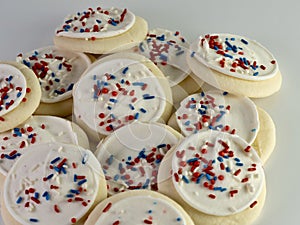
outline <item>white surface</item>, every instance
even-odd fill
[[[298,215],[300,196],[296,191],[300,189],[300,182],[298,178],[300,150],[298,146],[297,133],[299,126],[298,116],[300,112],[300,106],[294,103],[300,95],[296,89],[300,82],[300,77],[298,69],[300,48],[298,42],[300,38],[300,31],[299,27],[300,15],[298,11],[300,3],[294,0],[277,1],[265,0],[240,1],[235,0],[229,1],[210,1],[192,0],[186,1],[166,0],[162,1],[156,0],[139,1],[135,0],[113,0],[107,1],[83,0],[47,0],[39,1],[35,0],[17,1],[13,0],[7,1],[2,0],[0,6],[0,60],[14,60],[16,55],[21,52],[26,52],[36,48],[51,45],[55,29],[67,14],[87,9],[92,6],[109,6],[126,7],[136,14],[143,17],[148,21],[150,28],[160,27],[172,30],[179,30],[190,41],[196,39],[198,35],[208,33],[233,33],[242,35],[256,40],[267,47],[274,55],[278,62],[283,76],[283,85],[280,92],[266,99],[256,101],[258,105],[265,109],[274,119],[277,129],[277,143],[275,151],[265,166],[268,189],[266,204],[262,214],[254,225],[261,225],[265,224],[280,225],[285,224],[294,225],[299,224]]]

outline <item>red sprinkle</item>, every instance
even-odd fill
[[[212,199],[215,199],[217,197],[213,194],[209,194],[208,197]]]
[[[110,207],[111,209],[112,204],[110,201],[103,210],[102,212],[104,212],[104,213],[109,211]]]

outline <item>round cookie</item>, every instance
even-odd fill
[[[75,51],[96,54],[105,54],[119,52],[126,49],[129,49],[135,46],[145,38],[148,30],[148,24],[143,18],[136,16],[133,13],[126,9],[119,9],[117,8],[103,9],[99,7],[95,9],[90,8],[83,12],[78,12],[77,14],[71,15],[65,18],[64,22],[56,31],[54,42],[55,46]]]
[[[182,208],[179,204],[166,196],[153,191],[143,190],[136,190],[117,194],[101,202],[92,212],[84,225],[105,225],[138,224],[175,225],[194,225],[194,223],[187,213]]]
[[[34,50],[25,54],[19,54],[17,58],[17,62],[22,63],[33,70],[33,71],[38,78],[40,83],[42,93],[41,102],[35,113],[41,115],[52,115],[64,117],[72,114],[72,90],[74,85],[91,63],[90,57],[82,53],[72,52],[58,49],[52,45]]]
[[[168,153],[162,162],[158,176],[159,191],[177,201],[188,213],[192,218],[196,225],[209,224],[215,225],[222,224],[229,224],[233,225],[242,224],[251,224],[260,214],[264,204],[266,192],[265,189],[265,179],[263,167],[260,159],[255,150],[239,137],[231,135],[227,133],[209,130],[205,132],[197,133],[187,137]]]
[[[168,120],[172,109],[172,97],[170,88],[167,80],[156,66],[151,61],[140,55],[132,53],[118,53],[102,58],[93,64],[77,83],[73,89],[74,109],[74,117],[76,122],[85,130],[89,137],[91,142],[98,144],[99,140],[126,124],[131,123],[137,120],[145,122],[149,121],[154,122],[158,121],[163,122]]]
[[[37,223],[46,225],[57,224],[65,225],[70,224],[82,224],[89,212],[98,203],[106,197],[106,184],[101,166],[91,151],[85,149],[79,146],[59,143],[45,143],[47,144],[34,145],[16,162],[9,172],[5,182],[4,191],[3,195],[5,204],[1,207],[2,213],[2,217],[6,225],[33,224]]]
[[[30,117],[34,111],[35,111],[39,104],[41,96],[41,92],[38,80],[32,71],[25,66],[21,64],[13,62],[0,62],[0,126],[0,132],[4,132],[11,129],[16,126],[20,124]]]
[[[207,91],[191,95],[181,101],[180,106],[172,116],[168,123],[170,126],[181,132],[184,136],[188,136],[194,133],[201,132],[211,129],[214,130],[222,131],[238,135],[244,139],[250,144],[253,143],[259,130],[259,119],[256,106],[249,98],[231,94],[217,90]]]
[[[195,76],[190,74],[192,73],[187,63],[186,58],[189,53],[189,44],[184,37],[180,35],[179,31],[173,32],[165,29],[158,28],[148,31],[147,38],[136,47],[135,51],[138,53],[143,55],[148,58],[153,62],[154,62],[167,78],[171,87],[173,98],[174,104],[179,102],[188,95],[198,91],[203,82],[200,80],[194,80]]]
[[[108,193],[111,195],[121,192],[138,189],[148,189],[157,191],[157,175],[160,164],[164,156],[172,147],[178,143],[182,136],[170,127],[166,125],[158,123],[144,123],[136,121],[138,122],[129,124],[120,128],[108,136],[98,144],[95,154],[103,168],[107,183]]]
[[[208,34],[200,37],[190,45],[191,54],[187,58],[188,63],[192,71],[201,79],[211,85],[219,89],[233,93],[255,98],[260,98],[269,96],[280,90],[282,79],[277,62],[269,51],[263,46],[257,42],[238,35],[228,34]]]

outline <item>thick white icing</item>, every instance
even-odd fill
[[[66,17],[64,22],[56,31],[56,36],[59,36],[75,38],[107,38],[122,34],[130,29],[134,25],[135,21],[135,15],[127,9],[121,9],[113,7],[109,9],[103,9],[99,6],[96,10],[91,8],[83,12],[79,12],[76,14],[70,15]]]
[[[24,64],[34,71],[36,75],[39,79],[42,91],[41,102],[48,103],[53,103],[65,100],[72,97],[72,92],[73,86],[79,79],[82,74],[87,68],[91,63],[90,59],[86,55],[82,53],[72,52],[64,50],[60,50],[52,46],[46,47],[34,50],[25,54],[21,54],[17,57],[16,61]]]
[[[183,140],[176,148],[172,157],[172,181],[178,193],[185,202],[200,211],[211,215],[222,216],[231,215],[242,211],[250,207],[254,207],[257,199],[264,185],[264,171],[260,159],[255,150],[239,137],[222,132],[212,131],[208,131],[191,135]]]
[[[164,199],[158,197],[148,196],[143,196],[139,195],[137,196],[129,196],[114,203],[110,206],[109,210],[102,213],[97,220],[96,225],[129,224],[141,224],[170,225],[188,225],[184,218],[184,215],[169,202]]]
[[[119,129],[107,137],[104,141],[100,143],[95,154],[102,166],[108,185],[108,192],[112,195],[126,190],[135,189],[148,189],[157,190],[157,174],[160,163],[167,151],[179,141],[179,137],[174,135],[165,125],[154,123],[145,123],[135,122]]]
[[[52,142],[67,143],[76,145],[80,144],[78,134],[74,130],[71,122],[67,120],[58,117],[50,116],[32,116],[26,121],[22,124],[15,128],[9,131],[0,134],[0,147],[1,151],[0,164],[0,172],[5,175],[6,175],[15,162],[23,153],[27,151],[30,146],[39,144],[44,143]]]
[[[162,71],[168,79],[171,87],[176,85],[185,79],[188,75],[191,72],[187,63],[186,58],[189,53],[189,43],[187,43],[184,37],[180,36],[179,32],[173,32],[165,29],[157,28],[149,31],[146,40],[140,43],[138,47],[138,53],[143,55],[148,58],[156,64]]]
[[[250,99],[246,97],[229,94],[227,92],[217,91],[208,91],[191,95],[184,99],[181,103],[175,114],[177,123],[185,136],[198,132],[201,132],[209,129],[222,131],[238,135],[244,139],[250,144],[255,140],[259,127],[259,122],[258,113],[255,104]]]
[[[191,52],[191,56],[195,58],[208,67],[227,75],[247,80],[253,80],[255,81],[268,79],[274,77],[278,71],[278,65],[272,54],[263,46],[257,42],[241,36],[230,34],[208,34],[210,35],[201,36],[190,46]]]
[[[2,116],[8,113],[17,107],[22,101],[26,94],[26,80],[22,72],[13,66],[6,64],[1,63],[0,66],[0,116]]]
[[[13,166],[6,179],[4,189],[4,199],[6,207],[12,216],[20,223],[24,225],[33,224],[42,224],[47,225],[56,224],[65,225],[72,224],[79,220],[90,208],[93,204],[99,190],[100,177],[103,176],[99,162],[90,151],[84,149],[78,146],[58,143],[46,143],[48,144],[33,145]]]
[[[77,83],[73,91],[74,107],[74,113],[76,121],[81,121],[95,134],[99,133],[103,135],[107,135],[124,125],[132,122],[136,120],[143,121],[155,121],[159,120],[163,113],[166,105],[166,99],[164,91],[157,77],[142,63],[132,59],[126,58],[116,58],[106,61],[100,61],[92,66]]]

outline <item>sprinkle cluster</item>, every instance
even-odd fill
[[[185,38],[181,37],[179,31],[174,32],[176,33],[171,34],[171,38],[169,34],[160,34],[160,35],[153,33],[149,33],[148,32],[146,41],[140,43],[139,46],[139,51],[143,54],[145,54],[146,48],[148,52],[149,51],[148,55],[149,59],[157,65],[159,64],[164,66],[168,64],[169,58],[169,54],[172,54],[172,56],[179,56],[185,53],[185,48],[181,45],[185,43]],[[177,43],[179,39],[180,43]],[[172,38],[173,35],[174,38]]]
[[[111,27],[116,27],[123,22],[125,17],[127,13],[127,9],[120,10],[114,8],[111,10],[102,9],[101,7],[97,7],[95,11],[93,8],[88,8],[88,10],[83,12],[79,12],[75,15],[67,19],[61,27],[55,32],[58,34],[62,32],[85,33],[95,33],[107,31]],[[92,40],[95,40],[95,38],[92,37]]]
[[[43,95],[45,95],[51,99],[64,94],[67,92],[71,92],[73,88],[74,83],[65,82],[64,80],[71,75],[72,69],[72,59],[69,60],[62,56],[50,50],[46,53],[41,53],[36,50],[30,56],[26,57],[21,54],[18,55],[17,60],[33,70],[33,71],[39,80],[42,89]]]
[[[131,75],[129,66],[122,69],[121,76],[105,73],[99,80],[94,74],[93,97],[94,101],[100,101],[105,103],[103,108],[101,112],[97,115],[98,123],[97,123],[99,127],[104,127],[106,132],[112,132],[117,129],[133,121],[140,119],[147,111],[144,107],[140,107],[137,105],[141,105],[141,101],[145,101],[145,105],[150,104],[157,97],[148,91],[148,83],[140,81],[132,82],[128,79]],[[121,105],[125,110],[122,112],[118,112],[119,115],[114,114],[113,111]],[[129,74],[127,79],[127,74]]]
[[[24,87],[16,86],[14,83],[14,76],[12,75],[8,75],[10,76],[0,78],[0,114],[2,115],[11,108],[14,104],[18,104],[20,101],[25,102],[27,98],[24,98],[24,92],[29,94],[30,90],[29,88],[28,88],[24,90]],[[2,121],[5,119],[1,119],[0,121]]]
[[[244,195],[253,195],[253,193],[257,191],[254,183],[256,179],[260,179],[259,171],[257,173],[257,163],[249,161],[244,161],[239,155],[243,154],[251,156],[252,146],[246,146],[241,153],[237,154],[237,150],[233,148],[230,140],[217,137],[216,142],[208,141],[204,141],[204,143],[197,146],[191,144],[187,146],[187,149],[182,149],[177,151],[175,156],[177,164],[177,169],[173,173],[173,180],[180,185],[184,184],[188,187],[191,183],[196,184],[196,190],[194,190],[196,196],[205,190],[207,194],[206,198],[211,200],[224,199],[224,198],[230,200],[236,198],[243,198]],[[250,204],[252,208],[254,205]]]
[[[171,148],[171,144],[162,143],[153,148],[149,149],[144,148],[134,156],[130,156],[129,154],[127,158],[118,159],[118,155],[111,155],[107,158],[100,161],[102,165],[106,179],[109,183],[108,189],[112,192],[117,193],[125,190],[142,189],[149,189],[157,191],[157,175],[159,166],[167,151]]]
[[[274,59],[270,61],[269,65],[265,65],[258,62],[255,56],[251,56],[248,51],[247,47],[249,43],[246,39],[242,38],[228,37],[223,38],[218,35],[211,35],[207,34],[202,39],[201,37],[199,45],[203,48],[211,49],[215,54],[221,56],[216,59],[219,64],[219,68],[228,68],[230,72],[235,72],[251,76],[259,76],[262,71],[266,70],[268,66],[277,63]]]
[[[179,122],[182,129],[185,134],[189,134],[196,133],[203,130],[208,129],[222,131],[233,134],[237,133],[235,128],[231,128],[229,124],[225,124],[225,117],[230,113],[231,107],[230,105],[216,105],[215,98],[208,94],[202,92],[196,97],[189,97],[189,98],[185,105],[182,105],[183,109],[189,109],[188,113],[180,113],[183,111],[179,109],[176,113],[177,117],[177,121]],[[224,92],[223,95],[227,95],[227,92]]]
[[[9,150],[11,151],[8,153],[2,153],[0,157],[0,162],[4,159],[13,160],[22,155],[20,154],[23,154],[19,151],[29,146],[36,143],[36,139],[38,135],[33,126],[27,125],[22,126],[24,127],[17,127],[11,130],[11,134],[3,137],[1,142],[0,147],[2,151]],[[46,129],[46,128],[45,124],[41,124],[40,127],[42,129]]]

